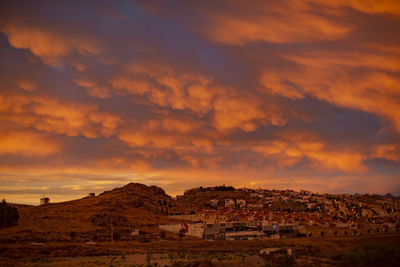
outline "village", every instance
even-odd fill
[[[250,196],[252,199],[247,201],[239,198],[211,199],[204,205],[193,204],[189,210],[175,214],[169,215],[169,218],[183,220],[183,223],[172,223],[160,225],[160,229],[182,235],[192,236],[208,240],[245,240],[308,237],[319,237],[353,235],[373,235],[397,233],[400,227],[400,201],[390,197],[386,197],[356,194],[318,194],[303,190],[299,192],[291,190],[279,190],[245,189],[232,189]],[[195,190],[215,192],[222,188],[211,187],[206,189],[200,188]],[[182,196],[176,196],[178,201]]]

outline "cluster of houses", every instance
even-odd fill
[[[276,225],[269,224],[267,221],[245,221],[240,222],[219,222],[213,223],[195,222],[175,224],[169,224],[159,225],[160,229],[172,232],[177,234],[182,232],[186,235],[193,236],[207,240],[249,240],[270,238],[271,239],[285,237],[295,237],[300,235],[302,231],[302,227],[294,224]]]
[[[290,190],[270,190],[238,189],[248,192],[253,199],[248,203],[243,199],[211,199],[206,207],[198,207],[194,213],[188,214],[173,215],[172,218],[186,221],[190,223],[160,225],[161,229],[177,233],[182,232],[189,235],[210,240],[225,239],[229,240],[273,238],[303,236],[312,227],[335,229],[367,229],[373,231],[398,231],[400,227],[400,204],[398,200],[373,198],[367,195],[349,195],[315,194],[304,190],[297,192]]]

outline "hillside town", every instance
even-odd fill
[[[184,199],[186,195],[193,195],[198,198],[189,209],[168,216],[172,218],[181,220],[185,222],[160,225],[160,229],[181,234],[203,238],[207,240],[233,240],[240,239],[244,240],[274,238],[353,235],[359,235],[388,234],[398,232],[400,228],[400,201],[389,195],[384,196],[353,194],[319,194],[304,190],[297,192],[292,190],[238,189],[222,186],[220,187],[198,188],[189,190],[182,196],[177,196],[176,201]],[[225,197],[239,195],[244,198]],[[213,196],[216,198],[207,199]]]

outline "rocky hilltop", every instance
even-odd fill
[[[163,207],[166,207],[173,199],[168,195],[165,192],[162,188],[155,186],[147,186],[143,184],[131,183],[125,186],[101,193],[96,199],[96,206],[108,211],[119,211],[128,208],[138,208],[152,212],[157,213],[163,211]]]
[[[240,189],[236,189],[231,186],[226,186],[222,186],[208,187],[202,187],[190,189],[185,191],[183,196],[178,197],[178,201],[189,204],[194,205],[198,207],[204,207],[208,205],[211,200],[215,199],[222,203],[227,199],[232,199],[236,200],[241,199],[246,200],[247,203],[256,203],[256,199],[251,196],[250,192]]]

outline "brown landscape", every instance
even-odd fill
[[[272,201],[272,205],[260,199],[261,190],[237,189],[225,186],[187,190],[183,196],[170,197],[159,187],[140,184],[130,184],[105,192],[99,195],[66,202],[45,204],[37,206],[6,204],[17,208],[19,213],[18,225],[0,229],[1,265],[35,266],[69,266],[73,265],[100,266],[225,266],[233,264],[239,266],[352,266],[356,264],[363,266],[373,266],[381,259],[388,263],[381,266],[392,266],[398,260],[400,240],[398,200],[377,196],[362,196],[367,199],[390,203],[394,211],[380,217],[395,218],[394,227],[385,231],[385,224],[363,225],[360,217],[357,228],[336,228],[331,221],[328,227],[323,223],[311,225],[307,223],[298,223],[306,234],[300,234],[287,236],[280,234],[279,239],[266,236],[258,238],[241,238],[237,240],[225,240],[221,237],[205,240],[207,231],[203,234],[203,238],[161,230],[160,225],[178,225],[191,224],[191,220],[179,219],[183,216],[206,216],[197,220],[207,226],[211,220],[215,222],[215,213],[224,214],[249,213],[261,215],[266,213],[277,214],[283,218],[291,214],[296,214],[302,207],[292,204],[292,211],[274,212],[275,206],[282,207],[291,203],[289,199]],[[209,203],[217,199],[241,199],[246,201],[246,206],[241,207],[221,205],[212,208]],[[378,254],[363,262],[363,254],[368,249]],[[307,211],[310,215],[326,216],[327,212],[317,211]],[[255,218],[243,216],[235,221],[249,222]],[[276,191],[283,196],[288,192],[297,193],[290,191]],[[290,224],[280,219],[277,225]],[[314,198],[332,197],[312,194]],[[264,203],[263,208],[253,206],[257,203]],[[223,218],[228,222],[234,219]],[[381,229],[378,233],[375,226]],[[265,253],[269,249],[273,253]]]

